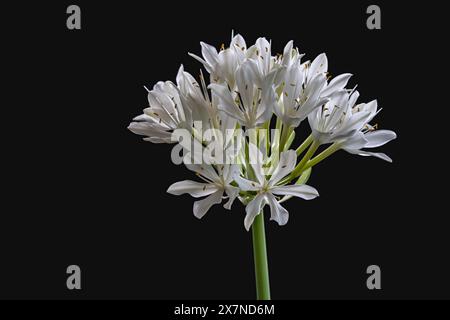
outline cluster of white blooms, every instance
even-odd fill
[[[181,141],[176,133],[182,129],[203,149],[208,149],[211,140],[220,141],[223,149],[229,148],[230,137],[238,137],[238,147],[233,149],[232,161],[187,161],[185,156],[183,161],[187,168],[195,173],[203,182],[187,180],[175,183],[169,187],[168,192],[177,195],[187,193],[196,198],[207,197],[194,203],[194,215],[200,219],[214,205],[226,199],[225,208],[229,210],[237,197],[246,207],[245,227],[248,231],[255,218],[263,209],[266,204],[270,207],[271,219],[284,226],[288,220],[288,211],[279,204],[293,196],[309,200],[318,196],[317,190],[305,184],[313,166],[340,149],[354,154],[375,156],[391,162],[387,155],[362,150],[383,145],[396,137],[394,131],[380,130],[369,124],[378,111],[376,100],[366,103],[357,103],[359,91],[345,88],[352,74],[342,74],[330,79],[328,72],[328,62],[325,54],[321,54],[312,61],[302,61],[303,56],[291,41],[285,46],[283,54],[272,56],[271,43],[264,38],[260,38],[249,48],[241,35],[235,35],[227,49],[223,44],[219,52],[214,47],[202,42],[202,57],[189,54],[201,63],[209,74],[209,86],[201,73],[199,82],[181,66],[175,81],[159,82],[148,93],[149,107],[130,124],[129,129],[134,133],[145,136],[144,140],[156,143],[172,143]],[[295,149],[291,148],[295,135],[295,129],[307,118],[311,129],[311,135]],[[202,135],[198,129],[198,123],[202,130],[214,130],[212,136]],[[316,155],[319,145],[329,144],[328,148]]]

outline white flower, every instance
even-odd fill
[[[396,139],[396,133],[390,130],[382,130],[370,131],[368,129],[358,132],[350,139],[349,139],[342,144],[341,148],[346,151],[350,153],[359,155],[364,156],[373,156],[392,163],[392,159],[384,153],[369,152],[361,149],[366,148],[375,148],[383,145],[387,143],[392,140]]]
[[[190,53],[188,54],[203,64],[205,68],[211,75],[211,80],[215,83],[220,83],[227,82],[230,87],[234,89],[235,81],[235,72],[237,68],[247,57],[247,48],[246,43],[242,36],[238,34],[232,38],[229,48],[224,48],[218,52],[216,48],[201,41],[202,53],[203,59],[194,54]]]
[[[286,46],[282,61],[282,68],[277,75],[277,79],[279,86],[280,97],[277,105],[274,109],[274,113],[281,119],[283,123],[289,126],[297,127],[313,110],[327,102],[331,96],[338,92],[343,90],[352,75],[347,73],[337,76],[328,83],[327,80],[327,70],[328,62],[325,54],[320,54],[312,63],[308,62],[301,64],[301,57],[303,56],[298,53],[298,49],[292,50],[292,41]]]
[[[213,127],[211,121],[217,117],[217,109],[211,104],[205,83],[203,77],[201,77],[201,86],[192,75],[184,71],[183,65],[181,65],[178,72],[176,80],[177,80],[177,87],[179,91],[180,100],[185,110],[188,110],[189,120],[191,123],[195,121],[202,121],[203,129],[207,129]]]
[[[330,143],[337,143],[343,149],[351,153],[368,156],[375,156],[387,161],[392,161],[389,157],[382,153],[374,153],[360,150],[363,148],[371,148],[380,146],[396,138],[396,134],[392,131],[386,130],[374,131],[375,129],[369,123],[381,109],[377,111],[377,100],[367,103],[355,104],[359,96],[358,90],[351,93],[341,91],[333,96],[324,106],[313,111],[308,118],[315,140],[321,144]]]
[[[147,136],[144,140],[156,143],[171,143],[171,134],[173,130],[181,127],[186,120],[186,115],[180,100],[178,89],[172,82],[168,81],[166,82],[158,82],[151,91],[148,92],[148,100],[150,107],[145,109],[143,114],[134,118],[134,122],[129,125],[128,129],[136,134]]]
[[[315,58],[312,63],[307,62],[304,64],[306,68],[306,78],[305,82],[308,83],[313,81],[318,76],[328,76],[328,60],[326,54],[322,53]],[[352,74],[347,73],[334,77],[329,83],[325,83],[324,87],[322,88],[321,97],[328,97],[332,96],[335,92],[343,90],[347,84]]]
[[[246,59],[236,71],[236,80],[237,90],[231,91],[229,87],[225,84],[210,84],[210,88],[218,98],[218,108],[229,116],[235,118],[243,126],[247,128],[253,128],[264,123],[271,118],[276,98],[273,86],[275,71],[265,77],[260,71],[258,65],[253,59]]]
[[[287,125],[296,127],[316,108],[324,104],[327,100],[327,98],[322,97],[322,89],[326,84],[326,78],[324,74],[317,74],[311,81],[307,82],[307,75],[308,71],[305,64],[301,66],[299,58],[295,63],[291,64],[286,70],[282,79],[282,89],[280,98],[277,105],[274,109],[274,113]]]
[[[292,172],[295,167],[297,156],[295,150],[289,150],[281,153],[279,163],[268,180],[264,174],[262,156],[256,146],[250,144],[250,151],[257,160],[256,163],[251,165],[255,174],[255,181],[248,180],[238,175],[235,176],[235,179],[238,184],[240,189],[244,191],[256,191],[257,193],[252,201],[249,202],[246,207],[246,216],[244,222],[245,229],[249,230],[256,216],[259,214],[266,204],[270,205],[271,215],[271,220],[275,220],[280,225],[286,225],[289,215],[287,210],[280,204],[275,195],[283,196],[288,195],[302,198],[308,200],[315,198],[319,195],[316,189],[307,185],[289,185],[281,186],[277,185],[280,180]]]
[[[188,54],[198,61],[202,63],[206,70],[210,73],[212,83],[226,83],[231,90],[235,90],[236,80],[236,71],[248,58],[255,62],[260,74],[265,77],[274,70],[279,68],[281,64],[277,64],[277,59],[271,55],[271,43],[265,38],[258,38],[253,46],[248,48],[243,37],[238,34],[232,38],[230,46],[225,49],[223,44],[219,53],[216,48],[201,41],[202,53],[203,58],[191,53]],[[294,60],[295,53],[288,55]]]
[[[228,202],[223,206],[227,209],[230,209],[239,192],[239,188],[235,187],[230,184],[239,169],[238,165],[225,165],[219,169],[219,175],[216,171],[213,166],[204,164],[205,165],[185,165],[188,169],[195,172],[201,179],[205,181],[204,183],[188,180],[177,182],[173,184],[168,188],[167,192],[174,195],[179,195],[187,193],[196,198],[207,196],[207,197],[201,200],[194,202],[193,211],[194,215],[198,218],[202,218],[213,205],[221,203],[225,193],[228,197]]]

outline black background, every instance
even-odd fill
[[[378,2],[382,11],[382,30],[369,31],[366,27],[366,9],[370,2],[358,1],[247,3],[242,1],[200,2],[76,2],[82,9],[82,31],[69,31],[66,27],[66,9],[70,2],[21,4],[3,12],[5,68],[9,71],[3,110],[3,182],[1,224],[0,298],[251,299],[255,297],[251,235],[243,228],[244,208],[236,201],[231,212],[216,205],[200,222],[192,214],[193,199],[188,196],[175,197],[164,192],[171,183],[194,177],[185,168],[171,164],[170,146],[146,143],[126,129],[132,118],[140,113],[147,103],[143,85],[150,87],[159,80],[174,80],[179,65],[184,64],[187,71],[197,76],[200,66],[186,52],[200,53],[200,40],[215,45],[228,44],[232,30],[243,35],[249,45],[262,35],[272,40],[273,53],[282,52],[285,43],[292,39],[309,60],[326,51],[331,74],[354,73],[351,85],[358,84],[362,102],[377,99],[383,110],[376,119],[380,128],[396,130],[398,139],[381,148],[395,161],[390,164],[374,158],[364,158],[340,152],[316,167],[308,184],[317,188],[322,196],[314,201],[291,200],[285,204],[291,215],[288,225],[281,227],[266,219],[272,297],[276,299],[341,299],[450,298],[448,212],[437,203],[446,195],[432,179],[445,180],[443,171],[438,173],[439,152],[433,144],[437,135],[431,123],[442,115],[439,111],[423,111],[434,106],[429,99],[437,94],[423,85],[433,80],[432,71],[441,67],[427,44],[433,40],[425,34],[425,9],[410,3],[387,4]],[[82,290],[73,292],[66,289],[66,267],[73,263],[82,268]],[[382,291],[369,291],[366,287],[366,267],[372,264],[380,265],[382,272]],[[305,123],[299,129],[306,131],[309,126]]]

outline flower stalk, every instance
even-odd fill
[[[255,274],[256,284],[256,290],[257,300],[270,300],[270,287],[268,265],[266,243],[264,220],[264,215],[262,211],[260,214],[256,216],[252,226],[253,251],[254,257]]]
[[[307,139],[296,149],[297,156],[298,156],[310,146],[313,141],[313,139],[312,135],[309,135]]]
[[[318,141],[315,140],[314,139],[307,152],[302,159],[298,164],[293,171],[290,176],[291,179],[297,178],[301,173],[304,169],[304,167],[314,154],[317,150],[319,148],[320,144]]]
[[[334,143],[329,147],[312,159],[307,162],[302,171],[304,171],[312,167],[320,162],[330,156],[341,148],[341,145],[338,143]]]

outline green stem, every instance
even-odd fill
[[[318,141],[314,140],[313,141],[309,148],[307,152],[302,159],[298,164],[289,177],[290,179],[291,180],[299,176],[304,169],[303,167],[304,167],[314,154],[318,148],[319,148],[320,144]]]
[[[287,151],[291,147],[293,140],[294,142],[295,136],[295,131],[292,129],[290,129],[290,133],[288,139],[287,139],[283,149],[283,151]]]
[[[284,150],[284,147],[287,140],[289,136],[290,131],[290,127],[287,125],[283,125],[282,130],[280,142],[280,145],[279,150]]]
[[[253,249],[254,257],[255,272],[256,284],[256,288],[257,300],[270,300],[270,289],[267,256],[265,233],[264,222],[264,216],[262,212],[256,216],[252,226]]]
[[[337,143],[334,143],[329,147],[315,157],[309,161],[307,163],[302,170],[303,171],[311,167],[312,167],[331,155],[340,149],[341,145]]]
[[[307,139],[296,149],[297,156],[299,156],[306,148],[310,146],[310,145],[313,141],[313,136],[311,135],[309,135]]]

